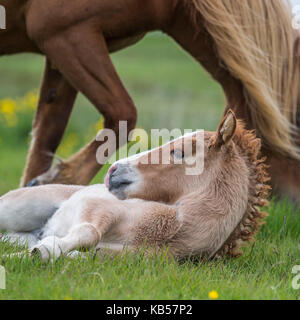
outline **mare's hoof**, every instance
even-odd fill
[[[31,180],[29,183],[27,183],[26,187],[32,187],[40,185],[39,184],[38,180],[36,179]]]

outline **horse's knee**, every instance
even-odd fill
[[[120,122],[126,121],[127,132],[128,133],[135,128],[137,120],[137,114],[136,110],[133,110],[128,112],[121,115],[106,117],[105,118],[105,128],[113,130],[116,134],[120,134]]]

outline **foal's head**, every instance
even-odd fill
[[[257,232],[266,214],[259,210],[267,203],[266,199],[269,187],[265,184],[269,179],[266,173],[264,159],[260,159],[260,139],[256,138],[253,132],[245,130],[241,122],[237,121],[233,112],[229,111],[220,123],[216,132],[203,132],[199,131],[179,138],[160,147],[117,162],[110,169],[105,180],[107,186],[111,192],[121,199],[136,198],[155,201],[176,206],[179,220],[182,224],[181,231],[184,235],[187,243],[180,241],[175,246],[179,256],[186,253],[186,247],[190,248],[188,254],[198,255],[204,252],[210,256],[217,255],[224,255],[235,256],[240,254],[240,247],[253,239],[253,235]]]
[[[219,126],[217,132],[198,131],[181,137],[155,149],[118,161],[111,166],[105,180],[107,186],[111,192],[121,199],[134,198],[140,198],[146,200],[158,201],[170,204],[174,203],[185,195],[195,191],[201,191],[208,187],[222,171],[224,166],[228,167],[228,163],[236,160],[238,153],[234,145],[233,139],[235,135],[237,124],[237,120],[231,110],[222,121]],[[245,163],[239,163],[240,168],[238,168],[242,173],[247,170]]]

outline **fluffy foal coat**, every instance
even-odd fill
[[[39,254],[44,261],[57,258],[79,248],[104,248],[113,252],[122,252],[125,248],[135,251],[146,245],[150,249],[159,250],[166,246],[171,254],[179,259],[189,257],[237,256],[241,254],[241,246],[252,240],[267,215],[259,210],[267,204],[266,198],[269,190],[265,168],[264,159],[260,157],[260,140],[251,132],[244,129],[243,125],[238,121],[230,110],[219,125],[217,132],[205,132],[201,141],[199,132],[184,136],[154,150],[115,163],[108,172],[106,179],[107,187],[103,185],[95,185],[90,187],[51,185],[15,190],[0,198],[0,229],[13,232],[3,237],[11,240],[25,238],[29,242],[30,252]],[[189,166],[184,160],[191,157],[198,157],[195,147],[197,143],[204,143],[204,172],[196,176],[187,176],[184,170]],[[173,159],[170,164],[145,165],[144,160],[155,153],[161,154],[167,150]],[[179,147],[189,139],[194,148],[178,153]],[[173,158],[182,156],[183,164],[177,164]]]

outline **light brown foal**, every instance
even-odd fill
[[[260,158],[260,140],[256,138],[252,132],[246,131],[241,123],[237,121],[233,113],[229,111],[218,127],[217,132],[197,132],[181,137],[154,150],[116,162],[109,171],[106,180],[107,189],[104,185],[84,187],[53,185],[21,189],[9,193],[0,199],[0,228],[15,232],[6,236],[10,240],[18,238],[25,239],[30,242],[30,253],[40,255],[43,260],[59,257],[79,248],[107,249],[113,252],[121,252],[126,248],[135,251],[146,245],[150,251],[167,247],[170,254],[178,259],[193,257],[238,256],[241,252],[241,246],[252,240],[266,215],[260,209],[265,205],[268,190],[264,159]],[[191,169],[191,159],[199,162],[204,161],[203,171],[196,174],[187,174],[187,169]],[[156,156],[161,160],[156,165],[148,162]],[[161,161],[166,153],[171,161],[166,164]],[[193,147],[186,148],[187,144]]]

